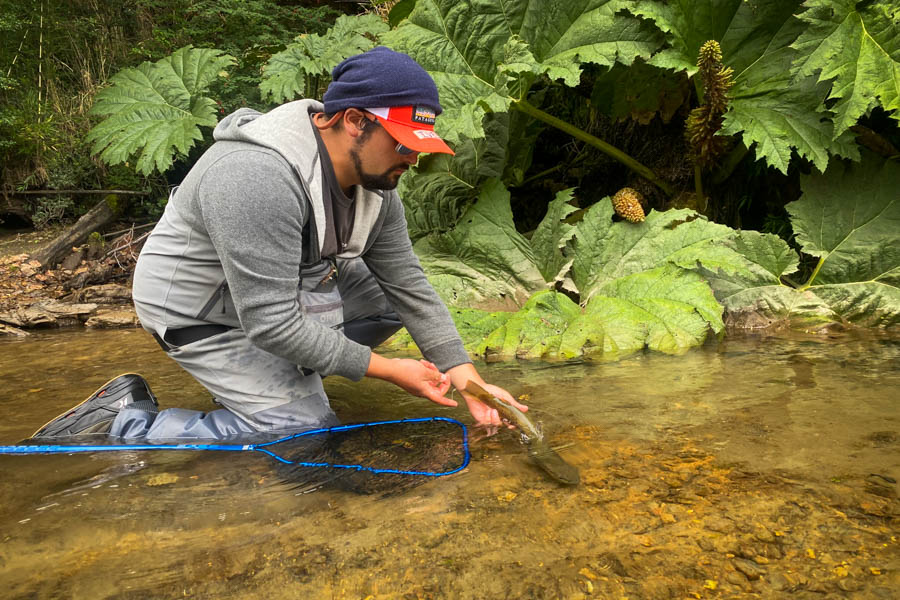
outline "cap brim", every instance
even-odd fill
[[[404,125],[384,118],[379,118],[379,121],[389,134],[401,144],[415,151],[423,153],[446,153],[452,155],[456,154],[432,129],[422,129],[417,127]]]

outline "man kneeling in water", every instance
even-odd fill
[[[400,177],[424,152],[454,153],[434,131],[435,118],[442,111],[433,79],[412,58],[382,47],[349,58],[336,67],[322,103],[312,100],[293,101],[264,114],[244,108],[223,119],[214,130],[215,143],[205,152],[170,197],[163,216],[143,248],[135,270],[133,298],[140,321],[170,357],[197,379],[223,408],[208,413],[176,408],[158,411],[156,400],[145,381],[136,374],[117,377],[80,405],[58,417],[34,434],[37,438],[104,432],[116,437],[152,439],[221,438],[242,434],[292,432],[338,424],[322,385],[322,376],[338,374],[356,381],[366,376],[387,380],[410,393],[449,407],[457,403],[445,396],[451,385],[461,392],[471,379],[501,398],[523,409],[506,390],[485,383],[469,360],[448,311],[430,285],[411,247],[401,201],[395,190]],[[404,325],[427,360],[387,359],[371,351]],[[464,392],[469,411],[478,423],[500,424],[498,412]]]

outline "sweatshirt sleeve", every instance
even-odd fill
[[[443,372],[457,365],[471,362],[447,308],[427,279],[417,257],[414,253],[408,232],[402,203],[395,192],[388,192],[385,197],[386,207],[385,219],[373,242],[364,255],[364,261],[375,276],[391,304],[426,359],[432,362]]]
[[[299,267],[301,260],[303,227],[308,210],[306,194],[287,162],[282,158],[266,150],[240,150],[226,154],[209,167],[198,188],[198,196],[203,222],[222,264],[241,325],[251,342],[264,350],[325,375],[337,374],[356,380],[362,378],[368,367],[371,349],[348,339],[342,334],[314,320],[304,318],[298,299]]]

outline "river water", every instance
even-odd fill
[[[529,397],[531,412],[564,458],[582,471],[578,487],[559,486],[533,467],[513,432],[470,429],[472,462],[462,473],[363,494],[333,484],[286,483],[270,459],[260,455],[204,452],[128,452],[82,455],[0,456],[0,581],[3,598],[243,598],[895,598],[900,585],[900,502],[900,336],[854,332],[823,335],[732,336],[677,357],[647,352],[616,362],[520,362],[479,365],[487,380]],[[175,366],[142,330],[41,332],[25,339],[0,339],[0,443],[14,444],[121,372],[141,372],[165,407],[212,409],[208,394]],[[334,376],[325,381],[336,412],[345,423],[437,415],[471,421],[464,410],[438,407],[377,381],[351,382]]]

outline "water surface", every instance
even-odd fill
[[[582,485],[572,489],[554,484],[529,462],[514,433],[471,429],[473,463],[460,474],[366,495],[335,485],[316,486],[317,476],[301,474],[288,486],[268,458],[244,454],[135,452],[52,456],[0,456],[0,578],[6,598],[600,598],[783,597],[892,598],[900,585],[897,481],[900,467],[900,337],[845,332],[831,335],[736,336],[678,356],[640,354],[616,363],[519,362],[478,365],[488,380],[528,397],[532,412],[563,456],[582,471]],[[121,372],[140,372],[165,406],[214,409],[206,392],[166,357],[143,331],[56,331],[0,342],[0,443],[17,442]],[[326,381],[335,411],[346,422],[440,415],[471,422],[464,409],[446,409],[409,396],[381,381],[351,382],[334,376]]]

